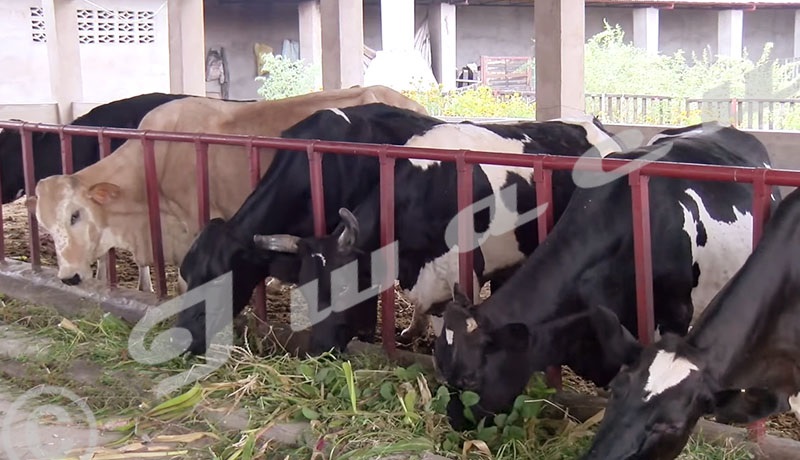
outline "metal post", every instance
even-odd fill
[[[106,269],[108,280],[108,285],[111,287],[116,287],[117,283],[116,260],[115,251],[112,247],[105,256],[107,261]],[[111,139],[104,134],[106,127],[101,127],[97,134],[100,161],[105,158],[111,153]]]
[[[22,140],[22,147],[23,167],[25,186],[25,193],[27,198],[35,197],[35,184],[32,137],[32,132],[25,127],[25,122],[20,129],[20,133]],[[33,268],[37,269],[41,266],[39,233],[38,228],[38,222],[34,213],[28,208],[29,238],[31,263]]]
[[[459,212],[457,223],[458,227],[459,265],[459,282],[461,289],[471,301],[475,301],[473,294],[473,276],[474,254],[472,249],[474,234],[474,212],[463,212],[469,209],[472,204],[473,190],[473,165],[465,161],[465,151],[459,151],[456,157],[457,177],[457,203]]]
[[[631,187],[632,201],[632,219],[634,238],[634,251],[635,263],[638,330],[639,341],[646,346],[653,342],[654,328],[654,314],[652,262],[650,221],[649,186],[649,177],[641,174],[641,170],[635,170],[629,174],[629,183]]]
[[[141,141],[143,145],[146,186],[146,192],[149,216],[149,222],[154,264],[156,268],[156,292],[159,299],[166,297],[167,291],[161,226],[159,196],[159,188],[155,158],[154,139],[147,139],[147,130],[141,134]]]
[[[314,221],[314,232],[316,237],[323,237],[326,233],[326,220],[324,202],[324,189],[322,167],[322,154],[314,150],[314,141],[307,146],[307,153],[309,164],[310,183],[312,204],[312,209]]]
[[[543,214],[537,219],[538,235],[539,244],[543,243],[552,228],[554,219],[554,205],[552,197],[552,170],[545,168],[543,160],[540,155],[534,162],[533,179],[535,183],[537,200],[537,207],[547,204],[547,208]],[[546,369],[545,375],[546,383],[554,389],[561,390],[563,386],[561,366],[551,366]]]
[[[201,142],[198,136],[195,140],[196,158],[196,174],[197,194],[198,216],[198,228],[202,229],[207,224],[210,219],[209,184],[208,169],[208,151],[209,147],[208,144]]]
[[[395,183],[394,177],[395,159],[388,156],[385,146],[379,157],[380,171],[380,220],[381,246],[385,247],[395,241],[394,207]],[[382,327],[381,335],[384,349],[390,357],[394,357],[396,353],[395,332],[395,301],[394,280],[386,278],[383,282],[384,289],[381,293],[381,309]],[[385,251],[386,262],[386,268],[395,266],[394,254],[392,251]],[[387,275],[393,270],[386,270]]]
[[[260,181],[260,151],[259,147],[253,145],[253,137],[251,136],[246,143],[245,148],[249,156],[249,168],[251,189],[255,190]],[[261,280],[256,286],[254,293],[254,311],[257,318],[261,321],[266,322],[266,287],[265,280]]]

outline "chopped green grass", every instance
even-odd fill
[[[302,360],[280,352],[260,357],[247,346],[233,347],[227,362],[207,378],[181,388],[168,400],[158,399],[151,391],[158,382],[204,362],[202,358],[176,358],[155,366],[138,363],[127,354],[131,325],[95,310],[79,318],[64,319],[54,310],[7,299],[0,308],[0,323],[21,326],[49,344],[45,352],[13,360],[26,371],[9,374],[7,358],[0,371],[19,388],[27,389],[41,383],[66,387],[85,398],[99,420],[125,434],[120,445],[152,440],[165,435],[181,435],[188,452],[182,458],[216,458],[230,460],[257,458],[284,459],[369,459],[399,454],[404,458],[420,458],[427,452],[458,459],[576,459],[591,443],[593,422],[580,424],[548,400],[551,393],[539,378],[533,379],[525,394],[518,397],[511,413],[498,415],[493,426],[462,433],[452,431],[444,414],[449,398],[458,396],[468,407],[479,400],[475,393],[451,394],[420,366],[400,367],[391,363],[381,353],[359,354],[337,359],[328,354]],[[717,447],[692,439],[681,458],[733,460],[752,458],[745,450]],[[293,444],[270,441],[269,431],[279,424],[301,422],[309,424]],[[231,413],[240,415],[240,426],[223,425],[220,419]]]

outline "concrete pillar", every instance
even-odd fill
[[[309,64],[321,64],[322,46],[320,7],[319,0],[307,0],[302,2],[298,5],[299,27],[300,58]]]
[[[445,91],[456,89],[456,9],[455,5],[441,2],[433,2],[429,7],[429,22],[432,72]]]
[[[742,56],[743,10],[723,10],[718,12],[718,55],[739,58]]]
[[[52,96],[57,103],[58,117],[58,123],[67,124],[73,121],[72,103],[81,102],[83,98],[82,87],[82,75],[76,11],[78,2],[74,0],[42,0],[48,55]]]
[[[659,38],[659,9],[649,7],[647,8],[636,8],[633,12],[633,32],[634,46],[641,48],[652,54],[658,54]]]
[[[363,65],[363,7],[362,0],[321,0],[320,5],[322,46],[322,68],[323,90],[347,88],[357,85],[363,85],[364,70]]]
[[[414,48],[415,23],[415,9],[414,0],[381,0],[381,28],[382,50],[386,51],[391,50],[410,50]]]
[[[794,38],[794,58],[800,58],[800,9],[795,10],[795,17]]]
[[[579,115],[584,113],[584,54],[585,32],[585,0],[536,0],[534,10],[536,93],[536,120],[542,120]]]
[[[168,18],[170,87],[171,93],[181,93],[202,96],[206,96],[205,68],[204,13],[203,0],[167,0]]]

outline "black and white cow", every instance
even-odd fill
[[[686,337],[667,335],[644,350],[636,363],[621,371],[610,384],[611,396],[594,442],[584,459],[623,460],[641,459],[664,460],[676,458],[684,447],[698,419],[704,415],[714,415],[720,422],[747,423],[791,409],[800,419],[800,276],[800,190],[794,190],[782,201],[765,227],[763,235],[753,253],[725,287],[717,294]]]
[[[133,129],[137,128],[142,118],[154,108],[170,101],[187,97],[181,94],[147,93],[97,106],[85,114],[75,119],[70,125],[100,127],[128,128]],[[0,181],[2,185],[2,204],[8,203],[24,195],[24,180],[21,138],[17,130],[1,130],[0,135]],[[36,182],[43,178],[62,173],[60,139],[57,133],[34,132],[32,136],[34,164],[34,175]],[[72,136],[73,170],[76,172],[100,160],[99,139],[95,136]],[[110,143],[112,152],[125,142],[125,139],[113,138]]]
[[[287,234],[310,236],[314,235],[310,193],[309,163],[305,151],[279,150],[267,172],[236,213],[227,221],[217,218],[210,221],[197,236],[181,264],[180,273],[190,290],[229,272],[233,278],[233,316],[238,315],[248,302],[257,284],[269,275],[292,284],[297,281],[298,267],[291,264],[298,257],[260,249],[254,244],[253,236],[257,234]],[[412,137],[444,122],[430,116],[380,103],[318,111],[285,131],[281,137],[288,138],[401,145]],[[322,161],[325,213],[328,233],[339,223],[339,207],[355,207],[377,185],[379,178],[379,163],[376,157],[354,155],[325,154]],[[364,306],[358,306],[341,313],[332,314],[330,320],[312,325],[312,349],[330,349],[313,341],[317,337],[337,338],[337,342],[347,344],[354,335],[368,342],[374,336],[377,314],[374,299],[369,299]],[[209,321],[209,331],[218,331],[233,318],[223,318],[219,311],[206,311],[202,304],[181,311],[176,325],[191,331],[193,339],[187,351],[201,355],[207,350],[206,325]]]
[[[399,260],[398,281],[406,297],[414,307],[411,323],[401,334],[401,340],[410,340],[426,331],[429,309],[452,298],[453,286],[458,278],[458,249],[455,223],[458,210],[457,195],[457,167],[454,161],[412,160],[395,168],[395,236]],[[544,209],[538,209],[532,168],[480,164],[474,166],[472,202],[475,221],[474,230],[480,245],[476,251],[473,276],[474,298],[478,298],[481,285],[490,279],[494,290],[538,245],[537,218]],[[405,146],[513,153],[545,153],[572,156],[604,156],[621,148],[596,118],[586,117],[535,122],[495,123],[478,124],[467,122],[442,124],[410,139]],[[298,253],[303,260],[303,273],[298,284],[316,286],[317,310],[343,308],[348,296],[337,295],[346,287],[346,280],[340,281],[341,289],[332,289],[332,274],[358,259],[358,273],[370,277],[371,254],[380,248],[380,212],[379,191],[377,187],[352,213],[347,208],[340,211],[346,217],[332,234],[322,238],[276,235],[260,235],[257,240],[265,249]],[[554,220],[561,215],[576,186],[569,171],[556,171],[553,175],[553,208]]]
[[[438,370],[452,388],[475,391],[483,398],[476,410],[484,414],[506,411],[523,389],[533,372],[550,366],[566,365],[601,387],[607,385],[623,364],[628,363],[639,354],[627,331],[637,332],[635,278],[631,194],[626,176],[619,173],[575,172],[577,187],[567,207],[549,235],[502,288],[476,309],[464,302],[451,302],[444,312],[445,333],[436,339],[434,357]],[[686,334],[692,320],[743,264],[752,250],[752,186],[746,184],[651,177],[650,200],[655,325],[662,333]],[[753,135],[714,123],[671,130],[652,144],[608,157],[716,165],[758,167],[771,164],[765,148]],[[457,397],[449,411],[456,425],[463,422]],[[779,190],[773,188],[773,205],[778,204]]]

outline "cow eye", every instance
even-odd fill
[[[79,220],[80,216],[80,211],[74,211],[71,216],[70,225],[73,225]]]

